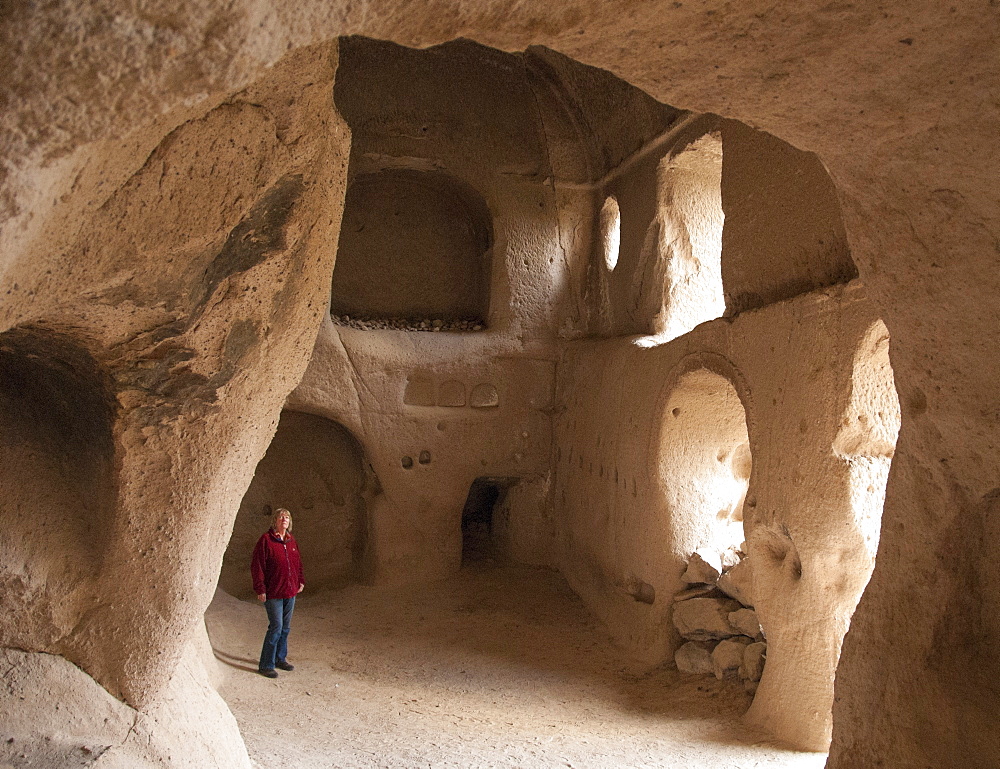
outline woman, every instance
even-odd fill
[[[287,509],[279,508],[275,513],[272,526],[269,531],[262,535],[254,549],[251,565],[251,571],[254,589],[258,599],[264,603],[269,622],[261,653],[258,672],[265,677],[274,678],[278,675],[275,668],[287,671],[293,670],[294,666],[287,661],[287,641],[296,595],[304,589],[304,577],[297,543],[291,534],[292,516]]]

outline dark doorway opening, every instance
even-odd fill
[[[516,483],[518,479],[503,477],[481,477],[475,479],[471,485],[462,514],[462,528],[463,542],[462,565],[477,563],[484,564],[496,561],[501,554],[498,535],[503,527],[505,504],[508,489]]]

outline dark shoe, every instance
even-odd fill
[[[294,670],[294,665],[285,661],[276,661],[276,668],[285,671],[290,671]]]
[[[259,669],[258,672],[262,676],[273,679],[278,677],[278,674],[275,669]]]

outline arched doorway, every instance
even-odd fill
[[[220,587],[236,597],[250,597],[249,563],[254,543],[269,526],[275,509],[283,507],[292,511],[294,532],[299,545],[309,587],[336,587],[358,580],[363,570],[366,542],[366,493],[369,475],[360,444],[347,429],[333,421],[314,415],[284,410],[272,443],[258,465],[253,479],[241,503],[220,576]]]

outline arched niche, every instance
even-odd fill
[[[358,176],[347,189],[336,264],[332,280],[331,315],[358,319],[473,320],[484,324],[489,310],[491,261],[493,239],[491,214],[481,195],[469,185],[444,173],[390,169]]]
[[[665,280],[662,317],[657,333],[671,339],[686,333],[701,323],[720,317],[726,312],[722,278],[722,241],[724,218],[721,192],[723,153],[721,134],[717,132],[702,137],[688,145],[679,153],[666,156],[660,161],[657,171],[657,199],[660,240],[660,257],[665,263]]]
[[[818,155],[798,149],[775,136],[729,118],[722,123],[724,154],[720,193],[726,220],[722,240],[722,271],[726,301],[726,316],[733,316],[827,286],[849,282],[859,275],[851,256],[836,188]]]
[[[735,386],[728,378],[707,368],[695,368],[680,375],[667,396],[660,435],[658,462],[660,480],[670,513],[675,545],[686,557],[696,547],[709,546],[721,551],[731,546],[740,544],[743,538],[743,508],[752,466],[745,410]]]
[[[361,445],[347,429],[333,421],[306,413],[284,410],[281,415],[276,433],[265,455],[258,464],[252,481],[241,503],[220,575],[220,587],[236,597],[249,597],[252,593],[249,571],[252,550],[260,536],[269,528],[275,508],[288,508],[293,516],[293,530],[299,545],[309,588],[336,587],[358,580],[364,568],[367,524],[366,494],[369,476]]]
[[[71,630],[79,607],[76,592],[86,588],[99,569],[113,514],[115,483],[115,443],[113,433],[117,405],[109,377],[92,355],[69,335],[38,327],[18,327],[0,335],[0,476],[3,492],[0,496],[0,608],[0,644],[28,649],[44,648]]]

